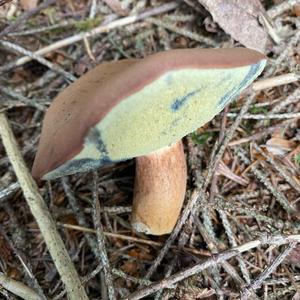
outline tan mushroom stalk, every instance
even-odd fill
[[[179,214],[181,210],[185,195],[187,176],[187,170],[185,157],[182,142],[180,141],[172,145],[163,148],[151,154],[136,158],[136,168],[132,217],[132,226],[135,231],[158,235],[171,232],[176,223]]]
[[[181,138],[209,121],[254,80],[262,71],[266,62],[265,57],[256,51],[243,48],[231,49],[184,49],[161,52],[139,60],[122,60],[117,62],[103,63],[83,76],[68,87],[54,100],[46,114],[39,145],[32,172],[36,179],[53,179],[61,176],[94,169],[104,165],[136,157],[137,161],[132,221],[135,230],[157,235],[171,232],[177,220],[184,198],[186,183],[186,167]]]

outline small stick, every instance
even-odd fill
[[[300,80],[300,76],[298,74],[292,73],[288,73],[286,74],[285,74],[269,78],[259,80],[253,83],[252,86],[253,90],[257,91],[282,85],[283,85],[299,81]]]
[[[97,240],[97,247],[101,262],[103,267],[104,273],[105,282],[107,287],[109,299],[111,300],[115,300],[116,298],[115,292],[113,284],[113,280],[111,272],[110,264],[105,247],[105,242],[102,225],[100,221],[100,205],[99,201],[97,185],[98,183],[98,177],[96,172],[93,172],[93,220],[96,232]]]
[[[221,219],[230,244],[234,247],[238,246],[237,242],[236,242],[232,228],[230,223],[225,212],[221,209],[217,209]],[[241,272],[242,273],[245,280],[248,285],[250,282],[250,275],[246,266],[246,264],[242,256],[238,254],[237,259],[237,260],[239,264]]]
[[[23,299],[28,300],[40,300],[41,298],[35,291],[27,286],[21,282],[15,280],[7,276],[2,273],[0,273],[0,285],[15,295]]]
[[[277,129],[287,126],[295,121],[294,119],[289,119],[289,120],[282,122],[279,124],[265,128],[254,134],[250,136],[236,140],[233,141],[228,144],[229,148],[230,147],[253,141],[260,139],[271,133]]]
[[[6,87],[2,85],[1,87],[0,85],[0,92],[14,99],[16,99],[25,105],[30,107],[34,107],[36,109],[41,111],[45,111],[46,109],[46,107],[45,107],[37,101],[35,100],[37,99],[30,99],[15,91],[8,87]],[[4,102],[4,100],[0,100],[2,102]],[[2,106],[2,103],[1,104]]]
[[[71,82],[76,80],[76,77],[74,76],[70,73],[64,70],[60,67],[57,65],[52,63],[46,59],[22,47],[16,44],[6,41],[0,40],[0,45],[13,50],[24,55],[26,55],[32,59],[33,59],[44,65],[53,71],[59,74],[64,76],[67,79],[71,81]],[[0,71],[7,71],[14,67],[14,63],[10,64],[6,67],[0,67]]]
[[[189,38],[203,44],[203,43],[211,47],[217,47],[218,44],[216,43],[214,39],[200,35],[187,29],[182,28],[175,25],[169,22],[167,22],[160,20],[156,18],[149,18],[148,17],[147,22],[154,24],[159,27],[162,27],[178,34]]]
[[[274,113],[264,114],[246,114],[241,118],[246,119],[262,120],[275,119],[293,119],[300,118],[300,112],[298,113],[286,113],[278,114]],[[234,118],[238,116],[238,114],[236,113],[229,113],[228,112],[227,117]]]
[[[63,242],[57,231],[55,224],[43,199],[39,192],[38,188],[27,168],[18,148],[18,146],[5,114],[0,112],[0,135],[1,137],[8,156],[13,167],[27,202],[33,215],[37,222],[48,249],[69,295],[69,298],[73,300],[88,299],[77,273]]]
[[[115,233],[103,231],[104,236],[121,239],[123,240],[130,241],[138,243],[140,243],[152,246],[163,246],[164,244],[160,242],[149,240],[144,239]],[[76,225],[57,222],[57,224],[65,228],[67,228],[80,231],[92,233],[96,234],[96,230],[91,228],[84,227]],[[192,248],[184,247],[182,249],[191,253],[203,256],[208,256],[206,257],[212,256],[210,252],[206,250],[200,250]],[[171,249],[178,249],[178,247],[176,246],[171,246]]]
[[[299,87],[291,93],[285,100],[279,102],[271,111],[271,113],[277,113],[284,109],[289,105],[295,103],[299,101],[300,93],[300,89]]]
[[[0,191],[0,204],[6,200],[9,196],[19,190],[20,186],[18,182],[16,182],[9,185],[9,186],[5,188]]]

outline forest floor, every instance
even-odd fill
[[[67,292],[72,299],[199,299],[300,299],[300,243],[300,184],[300,85],[299,78],[300,48],[300,1],[294,0],[245,1],[225,0],[212,1],[202,0],[168,1],[148,0],[74,0],[47,1],[27,0],[14,1],[1,0],[0,5],[0,134],[4,141],[0,143],[0,299],[67,299]],[[263,52],[268,58],[267,66],[257,81],[261,83],[260,88],[250,88],[210,122],[183,139],[188,166],[188,185],[183,212],[172,234],[160,236],[149,236],[132,232],[130,222],[134,177],[134,161],[130,160],[102,168],[93,173],[82,173],[47,182],[37,189],[26,169],[22,169],[22,161],[12,154],[21,155],[30,170],[37,150],[44,114],[55,96],[73,81],[100,63],[128,58],[141,58],[159,51],[180,48],[225,48],[244,46]],[[58,236],[61,236],[68,253],[60,252]],[[52,258],[56,248],[58,256],[64,254],[65,264]],[[70,271],[73,275],[59,276],[58,268]],[[47,237],[48,227],[55,223],[53,236]],[[48,212],[52,215],[53,223],[47,223]],[[76,286],[76,281],[80,280],[85,289]],[[72,285],[81,292],[74,296]],[[15,137],[18,148],[12,145]],[[6,120],[13,129],[10,133]]]

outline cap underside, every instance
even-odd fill
[[[87,171],[110,163],[148,154],[168,145],[172,144],[209,121],[254,80],[263,71],[266,61],[264,59],[255,64],[235,68],[217,69],[178,69],[172,70],[162,75],[137,92],[125,98],[116,105],[101,121],[91,128],[88,135],[85,139],[83,149],[71,160],[43,176],[43,179],[50,179],[82,171]]]

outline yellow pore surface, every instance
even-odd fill
[[[89,170],[111,162],[123,160],[148,154],[173,143],[205,124],[221,111],[227,103],[234,99],[243,90],[260,74],[264,67],[265,59],[254,65],[228,69],[187,69],[173,70],[164,74],[137,92],[124,99],[105,116],[96,126],[91,129],[89,134],[85,141],[83,150],[70,161],[44,176],[50,178],[63,174]]]

